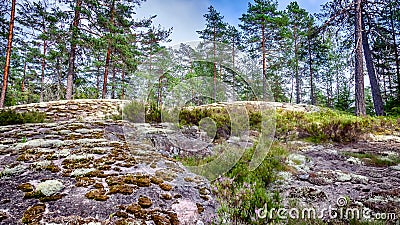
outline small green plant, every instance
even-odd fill
[[[278,208],[280,204],[280,198],[279,193],[267,191],[267,187],[277,179],[277,172],[284,170],[284,165],[281,163],[287,154],[286,148],[278,143],[274,143],[265,159],[258,168],[252,171],[248,167],[254,153],[256,145],[252,148],[247,150],[238,163],[223,177],[219,178],[213,182],[213,191],[221,206],[218,211],[220,221],[227,221],[231,224],[266,224],[269,218],[258,218],[256,211],[267,205],[270,208]]]
[[[370,153],[360,152],[345,152],[344,155],[349,156],[363,160],[365,163],[371,165],[379,167],[392,166],[400,164],[400,158],[396,156],[391,156],[385,157]]]
[[[46,116],[47,115],[43,112],[36,112],[38,111],[26,112],[20,113],[13,110],[8,109],[6,110],[1,110],[0,113],[0,126],[12,125],[16,124],[35,123],[41,123],[45,122]]]
[[[157,106],[155,102],[147,103],[140,102],[136,101],[131,101],[130,103],[126,104],[122,110],[122,114],[121,118],[118,116],[112,119],[117,120],[121,119],[126,120],[135,123],[159,123],[163,121],[169,121],[169,112],[165,110],[162,110],[158,107]]]
[[[357,140],[359,136],[366,133],[383,132],[387,130],[394,130],[398,123],[395,118],[387,117],[373,117],[369,116],[363,117],[359,117],[343,112],[328,109],[324,109],[318,112],[311,113],[277,110],[276,131],[276,137],[285,139],[290,138],[303,138],[315,143],[331,141],[338,142],[351,142]],[[295,137],[289,136],[295,132]]]

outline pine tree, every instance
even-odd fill
[[[224,17],[220,15],[220,13],[215,10],[213,6],[208,7],[208,13],[202,16],[204,16],[206,20],[206,27],[205,29],[201,31],[197,31],[197,32],[200,36],[200,38],[205,40],[212,41],[213,45],[213,52],[214,60],[213,64],[214,66],[213,70],[214,78],[214,90],[213,94],[214,102],[216,101],[217,97],[217,63],[214,61],[216,60],[217,42],[223,42],[224,40],[224,35],[226,31],[227,24],[222,21]]]
[[[292,42],[293,40],[294,55],[293,60],[294,64],[293,66],[296,91],[296,102],[298,105],[301,101],[301,79],[299,69],[299,64],[302,59],[300,59],[301,53],[306,44],[306,40],[308,32],[309,27],[308,20],[310,20],[308,14],[305,10],[300,8],[297,2],[291,2],[287,7],[285,12],[288,18],[288,25],[290,33],[290,37],[293,37]]]
[[[68,62],[67,83],[66,90],[66,94],[65,98],[69,101],[72,97],[73,87],[73,81],[75,69],[75,65],[77,46],[77,40],[79,33],[80,14],[82,5],[82,0],[76,0],[75,2],[73,23],[72,21],[70,31],[71,29],[70,48]]]
[[[4,108],[5,97],[7,92],[8,80],[10,68],[10,64],[12,48],[13,37],[14,25],[15,16],[16,0],[12,0],[12,4],[11,11],[8,36],[8,41],[6,54],[6,58],[4,72],[2,90],[0,98],[0,108]]]
[[[244,36],[246,37],[245,43],[246,42],[248,49],[253,56],[255,56],[261,51],[262,72],[263,96],[263,100],[267,100],[267,95],[266,91],[267,87],[267,61],[266,63],[267,50],[275,47],[273,40],[277,38],[278,34],[277,28],[279,20],[279,15],[277,9],[277,3],[271,0],[255,0],[254,4],[250,3],[248,5],[247,13],[243,14],[240,19],[242,23],[239,25],[244,32]]]

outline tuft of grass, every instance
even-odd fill
[[[386,157],[382,157],[382,156],[370,153],[360,152],[345,152],[344,155],[349,156],[363,160],[365,163],[373,166],[382,167],[392,166],[400,164],[400,158],[395,156]]]
[[[0,126],[12,125],[16,124],[35,123],[44,123],[46,118],[46,114],[43,112],[38,112],[36,111],[19,113],[14,110],[6,109],[8,110],[1,110],[0,113]]]
[[[352,142],[358,139],[362,134],[369,133],[386,132],[395,130],[398,125],[396,118],[388,117],[373,117],[369,116],[363,117],[359,117],[343,112],[328,109],[324,109],[318,112],[311,113],[277,110],[276,131],[276,137],[285,139],[296,138],[302,138],[317,143],[330,141],[339,142]]]
[[[168,115],[169,117],[169,112],[162,110],[158,108],[155,102],[147,103],[140,102],[136,101],[131,101],[130,103],[126,104],[122,110],[121,116],[116,116],[111,119],[117,120],[121,120],[121,119],[129,121],[135,123],[159,123],[163,121],[169,120]]]
[[[279,193],[267,191],[268,186],[272,183],[277,180],[277,172],[285,169],[283,162],[287,155],[287,151],[284,145],[278,143],[274,143],[268,153],[266,157],[259,167],[252,171],[248,168],[256,148],[256,143],[252,148],[247,149],[239,161],[228,173],[212,182],[212,190],[218,201],[220,206],[218,210],[219,218],[216,219],[216,224],[219,224],[223,221],[228,221],[229,224],[266,224],[266,219],[257,218],[256,211],[266,205],[270,208],[278,208],[280,203]],[[205,159],[191,158],[180,159],[184,164],[193,166],[205,164],[213,159],[211,156]]]

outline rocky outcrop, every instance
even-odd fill
[[[290,169],[286,172],[280,172],[281,181],[272,188],[281,192],[286,206],[291,202],[296,202],[299,208],[313,208],[318,210],[325,209],[338,209],[342,208],[367,213],[364,217],[361,213],[361,219],[374,218],[392,224],[400,217],[400,192],[398,188],[400,184],[400,133],[395,136],[371,136],[356,143],[315,145],[304,142],[296,141],[289,143],[294,150],[287,158],[286,163]],[[383,215],[387,217],[383,219],[378,218]]]
[[[190,172],[180,163],[159,153],[147,135],[146,126],[154,130],[159,128],[141,124],[135,124],[124,121],[117,121],[100,119],[117,113],[122,102],[110,100],[104,101],[80,100],[76,101],[50,102],[47,109],[45,103],[14,107],[17,111],[32,110],[44,111],[50,117],[55,117],[53,123],[16,125],[0,127],[0,224],[175,224],[209,224],[216,212],[216,203],[211,193],[209,181],[204,178]]]
[[[88,120],[96,120],[100,119],[111,118],[114,116],[120,116],[123,105],[130,101],[122,100],[118,100],[80,99],[78,100],[67,100],[47,102],[39,103],[35,103],[24,105],[13,106],[8,108],[19,112],[34,111],[45,112],[47,116],[47,119],[50,119],[54,121],[64,121],[73,119]]]

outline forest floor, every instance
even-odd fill
[[[171,138],[182,146],[188,146],[191,138],[197,138],[203,134],[197,126],[183,126],[184,132],[179,134],[166,123],[151,124],[99,119],[94,113],[92,118],[69,114],[69,108],[73,106],[84,112],[91,101],[84,101],[82,107],[73,104],[65,107],[64,103],[53,103],[53,109],[46,111],[46,104],[39,106],[51,116],[62,113],[66,114],[67,119],[48,123],[0,126],[0,224],[91,224],[209,224],[213,220],[221,224],[266,224],[246,221],[247,216],[241,220],[225,215],[225,220],[215,219],[224,202],[220,201],[221,194],[229,189],[215,189],[217,184],[191,172],[184,166],[194,155],[171,144]],[[349,142],[324,141],[316,143],[293,134],[285,123],[279,134],[288,134],[291,138],[275,139],[274,142],[285,148],[285,153],[273,157],[282,165],[279,170],[271,160],[271,167],[263,167],[255,179],[277,173],[277,179],[262,187],[262,192],[279,193],[280,203],[267,208],[275,224],[399,224],[400,212],[400,134],[397,127],[384,135],[365,133],[356,140]],[[209,160],[223,138],[230,138],[220,131],[220,139],[194,154],[200,155],[200,161]],[[292,218],[280,218],[271,207],[283,207],[294,214]],[[250,148],[255,146],[260,132],[253,130],[248,140]],[[259,204],[258,197],[247,196],[249,200],[240,204]],[[289,114],[293,121],[308,119],[305,115]],[[239,166],[234,178],[249,173]],[[306,106],[290,106],[289,110],[307,111]],[[308,216],[300,215],[305,211],[317,214]],[[227,205],[229,209],[241,211],[234,208],[241,205]],[[106,107],[93,107],[93,112],[99,108],[110,110]],[[245,213],[254,215],[254,208]],[[326,127],[331,128],[328,118]],[[318,218],[323,213],[323,219]]]
[[[325,218],[336,219],[347,221],[354,217],[357,220],[372,220],[384,224],[395,224],[399,222],[400,208],[400,135],[369,135],[355,143],[341,144],[311,144],[307,142],[298,141],[288,142],[291,150],[286,160],[286,164],[294,170],[287,172],[280,172],[281,180],[274,185],[274,189],[279,191],[286,206],[299,209],[316,209],[317,216],[325,212]]]

